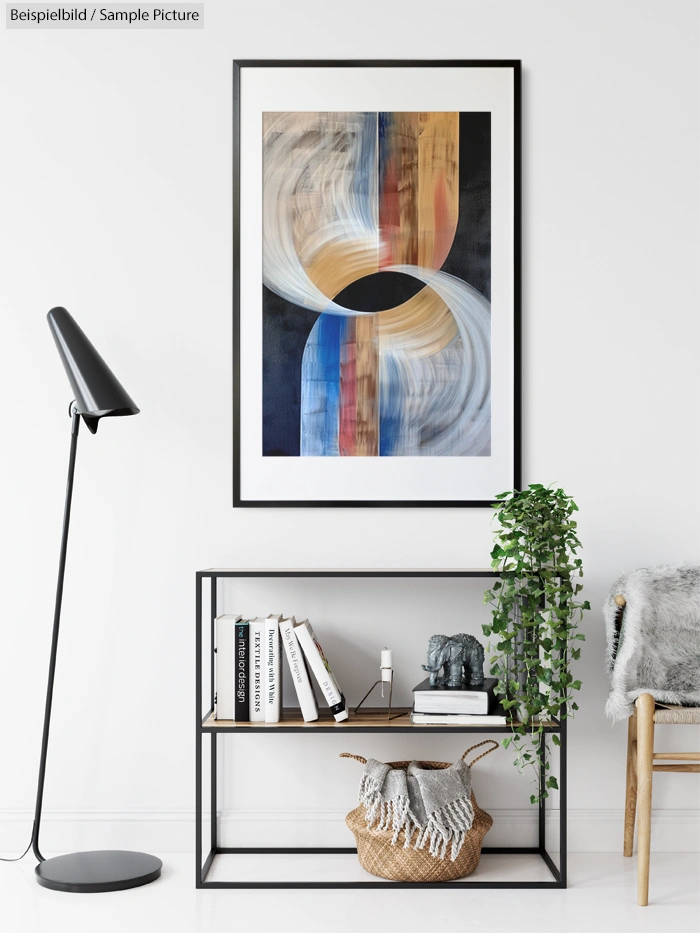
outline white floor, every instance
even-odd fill
[[[292,883],[314,879],[319,882],[362,882],[377,883],[383,880],[365,871],[361,866],[355,854],[307,855],[269,855],[252,857],[240,855],[217,855],[207,877],[208,881],[216,882],[235,879],[242,882],[262,882],[274,879]],[[552,875],[542,859],[536,855],[487,855],[482,857],[476,871],[470,876],[470,880],[496,882],[508,880],[519,882],[552,882]]]
[[[697,933],[700,928],[700,854],[653,854],[649,908],[636,907],[636,860],[612,854],[570,854],[570,886],[567,891],[507,890],[390,890],[267,891],[195,890],[192,854],[167,854],[161,879],[154,884],[127,892],[93,895],[64,895],[41,888],[33,880],[34,861],[28,857],[20,863],[0,864],[0,929],[5,933],[216,933],[278,932],[283,933],[408,933],[412,931],[447,930],[457,933],[480,930],[496,933],[641,933],[670,929],[675,933]],[[514,867],[493,855],[479,867],[490,878]],[[275,865],[281,876],[294,877],[301,871],[294,856],[288,856]],[[224,876],[237,857],[222,858],[216,874]],[[341,867],[334,861],[331,872]]]

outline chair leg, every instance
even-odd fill
[[[643,907],[648,905],[652,791],[654,732],[654,720],[655,700],[650,694],[644,694],[636,700],[637,712],[637,730],[638,734],[637,753],[638,805],[638,904]]]
[[[634,834],[637,794],[637,716],[636,711],[628,719],[628,733],[626,779],[625,813],[624,822],[624,836],[623,853],[626,858],[633,855]]]

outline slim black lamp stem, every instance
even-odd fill
[[[40,862],[46,861],[39,850],[39,837],[51,715],[58,641],[66,560],[76,455],[80,421],[80,416],[74,409],[72,413],[71,440],[62,533],[56,593],[54,619],[47,688],[39,770],[32,840],[32,848],[35,855]]]

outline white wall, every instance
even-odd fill
[[[70,392],[43,317],[50,307],[62,303],[72,311],[143,409],[139,418],[103,423],[96,438],[82,432],[46,795],[46,849],[108,841],[161,848],[191,844],[193,799],[194,571],[207,566],[468,566],[488,563],[490,513],[477,510],[233,510],[230,505],[231,181],[231,60],[235,58],[390,57],[521,58],[523,62],[524,262],[524,480],[561,483],[578,500],[590,612],[586,620],[580,713],[570,728],[571,848],[619,849],[623,798],[625,729],[602,718],[606,687],[600,607],[608,586],[623,569],[700,557],[698,397],[698,6],[694,3],[317,3],[207,2],[204,31],[2,31],[2,390],[4,433],[2,519],[0,848],[17,847],[28,833],[37,765],[68,441]],[[374,670],[359,666],[386,641],[405,654],[398,681],[404,696],[416,680],[425,638],[467,602],[478,632],[480,585],[384,584],[289,584],[268,594],[250,584],[231,600],[231,610],[310,613],[344,652],[336,652],[351,703],[363,693]],[[353,803],[357,771],[335,757],[342,749],[384,757],[455,757],[463,748],[455,737],[250,737],[237,741],[236,754],[254,756],[266,778],[226,777],[227,824],[250,833],[250,815],[297,807],[279,838],[334,839],[345,832],[339,818]],[[480,802],[501,818],[501,831],[530,832],[526,786],[503,751],[484,761],[475,780]],[[656,847],[697,846],[697,782],[661,774],[655,779]],[[658,743],[691,745],[699,736],[689,728]]]

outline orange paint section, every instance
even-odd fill
[[[356,365],[355,318],[350,316],[346,320],[345,338],[341,346],[340,357],[340,394],[339,417],[339,456],[354,456],[356,451],[357,417],[356,394]]]
[[[453,243],[459,213],[459,114],[436,112],[402,113],[387,114],[380,145],[379,188],[380,269],[397,264],[417,264],[425,268],[439,269],[445,260]]]
[[[345,338],[341,348],[340,379],[339,456],[379,456],[379,427],[378,380],[379,364],[376,315],[364,315],[347,318]]]
[[[433,194],[433,225],[432,238],[422,237],[421,245],[424,249],[425,267],[439,269],[447,258],[454,239],[456,224],[452,222],[452,206],[449,202],[446,182],[444,174],[437,178]]]
[[[379,361],[377,316],[372,314],[355,318],[356,334],[356,411],[357,415],[356,456],[379,456]]]
[[[459,213],[459,113],[454,113],[422,113],[418,165],[418,212],[419,236],[418,265],[426,268],[439,269],[447,258],[455,236]]]
[[[379,165],[379,187],[380,268],[396,264],[415,264],[418,256],[418,193],[417,188],[418,142],[420,130],[420,114],[394,112],[386,115],[380,144]]]
[[[377,237],[373,239],[359,239],[326,243],[316,250],[310,260],[304,263],[308,277],[319,290],[328,297],[335,296],[352,283],[361,278],[379,271]]]
[[[380,354],[398,348],[415,359],[430,357],[444,350],[459,337],[459,331],[452,313],[442,298],[427,285],[423,290],[403,304],[375,315]]]

